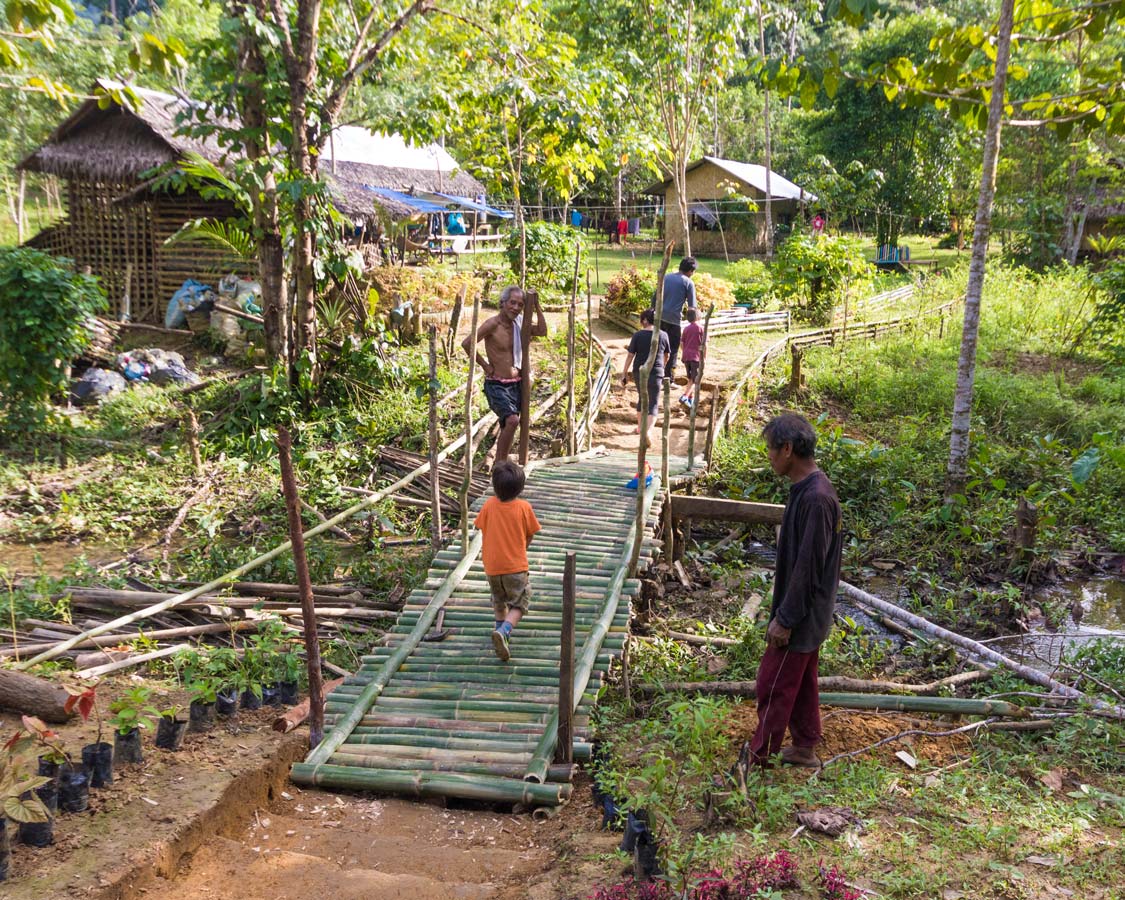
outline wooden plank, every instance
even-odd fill
[[[780,524],[784,515],[785,505],[731,500],[717,498],[681,495],[671,495],[672,517],[674,521],[689,518],[748,523]]]

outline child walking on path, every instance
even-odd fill
[[[638,412],[638,433],[649,448],[652,444],[652,432],[657,420],[657,411],[660,400],[660,386],[670,354],[668,335],[662,331],[654,331],[654,312],[650,307],[640,312],[641,329],[634,333],[627,348],[628,353],[622,374],[622,384],[627,385],[631,373],[639,388],[639,379],[643,365],[647,362],[654,334],[658,335],[658,349],[647,384],[648,418],[645,433],[641,434],[642,409],[639,397],[636,408]]]
[[[528,610],[530,598],[529,569],[527,551],[533,536],[542,529],[530,504],[519,498],[525,485],[525,472],[511,460],[499,460],[492,469],[494,495],[485,502],[474,523],[476,528],[482,532],[482,555],[484,568],[489,582],[495,621],[492,643],[497,656],[505,662],[510,658],[509,641],[514,627]]]
[[[690,409],[695,403],[695,386],[699,373],[701,357],[701,349],[706,339],[703,328],[697,323],[698,311],[694,308],[687,308],[685,315],[689,323],[683,330],[681,338],[681,351],[686,370],[688,380],[684,394],[680,397],[680,402]]]

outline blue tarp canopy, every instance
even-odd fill
[[[495,208],[479,202],[464,197],[436,192],[432,192],[434,196],[441,197],[469,209],[498,217],[504,219],[509,219],[513,218],[513,213]]]
[[[419,213],[443,213],[447,211],[446,206],[432,201],[387,188],[381,188],[364,185],[365,189],[385,198],[401,204]]]

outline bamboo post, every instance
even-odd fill
[[[463,467],[464,473],[460,496],[461,540],[461,550],[463,555],[467,551],[469,540],[469,494],[472,478],[472,424],[473,402],[476,360],[476,349],[480,303],[480,295],[474,297],[470,331],[470,346],[474,349],[469,355],[469,360],[465,402],[465,433],[466,449]]]
[[[575,383],[576,377],[576,301],[577,296],[581,247],[580,242],[576,242],[574,276],[571,299],[568,310],[567,354],[567,373],[566,441],[567,455],[574,455],[577,451],[575,431],[576,423]]]
[[[430,472],[432,521],[431,528],[431,544],[435,550],[440,548],[442,540],[442,517],[440,483],[437,458],[439,450],[438,446],[437,381],[437,325],[431,325],[428,330],[429,342],[429,437],[428,441]]]
[[[695,448],[695,439],[697,423],[697,412],[700,401],[702,380],[706,361],[709,325],[715,306],[711,304],[706,314],[703,329],[703,343],[701,348],[700,363],[695,381],[693,394],[694,400],[690,411],[687,462],[689,471],[694,468]],[[714,418],[716,405],[713,398],[710,417]]]
[[[586,379],[587,391],[587,403],[585,413],[585,422],[586,450],[590,449],[593,445],[592,428],[593,391],[594,387],[592,371],[594,341],[593,332],[591,272],[587,267],[586,277],[587,295],[586,322],[587,326]]]
[[[192,460],[193,470],[197,476],[202,476],[204,472],[201,456],[198,421],[194,411],[188,410],[185,422],[185,434]]]
[[[637,476],[638,481],[636,505],[636,527],[633,539],[633,546],[628,569],[630,574],[635,573],[640,554],[641,545],[644,535],[644,523],[646,512],[644,493],[646,453],[646,435],[648,427],[648,380],[653,368],[660,343],[659,339],[660,313],[662,308],[664,280],[674,247],[673,242],[668,242],[665,247],[661,264],[657,277],[656,291],[654,299],[654,322],[648,357],[640,371],[637,380],[639,399],[639,430]]]
[[[574,638],[576,591],[576,553],[568,550],[565,559],[563,586],[563,602],[560,629],[560,655],[558,689],[559,693],[558,707],[559,711],[558,740],[554,755],[555,763],[568,764],[573,762],[574,652]]]
[[[534,291],[526,291],[525,296],[525,303],[520,337],[522,349],[520,427],[519,446],[519,465],[526,467],[528,461],[530,434],[530,421],[529,410],[531,387],[530,351],[532,320],[538,306],[538,294]]]
[[[662,381],[663,393],[662,452],[661,465],[661,488],[663,500],[662,511],[665,562],[671,564],[673,557],[672,522],[669,483],[669,471],[671,388],[671,380],[668,376]]]
[[[310,749],[318,745],[323,737],[324,727],[324,697],[317,627],[317,615],[305,549],[302,525],[299,512],[299,496],[291,458],[292,437],[284,426],[279,426],[277,440],[282,482],[296,573],[301,603],[310,697]]]

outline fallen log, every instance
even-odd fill
[[[818,680],[818,688],[822,690],[877,694],[881,693],[892,694],[896,692],[919,696],[932,696],[938,694],[942,689],[975,682],[990,677],[991,671],[972,670],[924,684],[911,684],[880,680],[867,680],[841,676],[821,676]],[[635,685],[636,693],[651,695],[661,693],[688,693],[742,697],[752,699],[756,697],[756,683],[752,681],[733,681],[729,682],[669,682]]]
[[[740,645],[741,641],[734,639],[718,636],[708,636],[668,631],[666,633],[668,637],[681,642],[698,645],[729,646],[735,646]]]
[[[1125,719],[1125,707],[1103,701],[1055,680],[1045,673],[1017,662],[980,643],[948,630],[882,599],[841,581],[839,589],[845,596],[873,607],[887,616],[952,646],[961,654],[1008,669],[1030,683],[1038,685],[1068,699],[1087,703],[1094,708],[1116,718]]]
[[[288,733],[298,727],[306,721],[310,713],[310,698],[306,697],[303,701],[288,710],[282,715],[275,718],[272,724],[273,730],[283,734]],[[344,678],[341,677],[328,682],[324,685],[325,699],[337,687],[343,684]]]
[[[155,640],[214,634],[226,634],[232,631],[241,631],[257,628],[256,622],[240,620],[202,625],[112,634],[85,640],[75,645],[72,649],[87,649],[97,647],[111,647],[142,637],[149,640]],[[0,658],[40,652],[53,647],[59,640],[49,642],[31,643],[0,649]]]
[[[51,723],[65,723],[71,716],[64,707],[69,695],[66,690],[51,681],[5,669],[0,669],[0,707],[36,717]]]

